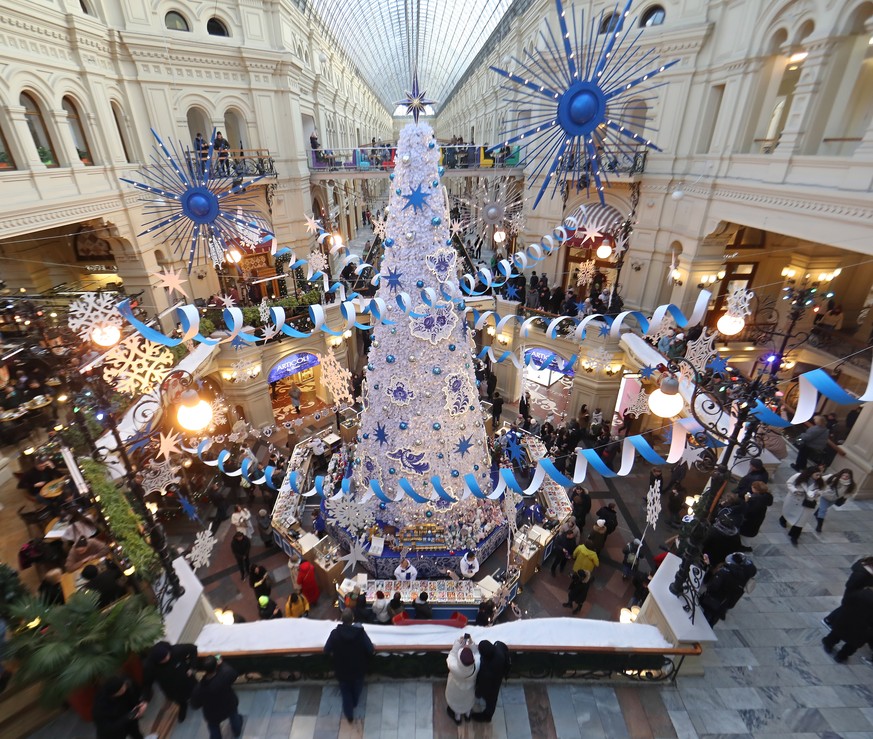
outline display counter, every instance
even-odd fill
[[[515,534],[512,545],[513,558],[520,572],[520,584],[524,585],[533,577],[542,561],[543,547],[524,530],[520,529]]]

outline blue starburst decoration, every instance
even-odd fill
[[[707,368],[718,374],[723,374],[727,371],[728,363],[728,358],[724,358],[716,355],[706,366]]]
[[[580,302],[576,302],[575,305],[578,314],[582,315],[585,311],[585,306],[586,308],[584,301]]]
[[[528,161],[540,160],[531,183],[548,167],[534,204],[535,208],[551,184],[553,197],[559,187],[575,183],[576,188],[589,190],[593,179],[600,201],[604,203],[603,182],[609,182],[599,163],[633,156],[635,144],[658,149],[651,141],[635,131],[644,131],[646,118],[626,105],[630,97],[644,103],[653,99],[639,96],[661,86],[649,84],[651,79],[679,61],[658,64],[655,50],[637,53],[642,28],[630,39],[632,29],[638,25],[634,19],[624,31],[632,0],[627,0],[622,11],[617,9],[604,20],[603,12],[592,22],[586,45],[584,13],[573,23],[572,39],[561,0],[555,0],[559,25],[558,35],[547,25],[548,34],[540,33],[545,48],[535,53],[526,52],[527,63],[514,59],[521,69],[519,74],[494,67],[490,68],[513,83],[503,88],[516,92],[519,99],[507,101],[516,105],[516,126],[507,132],[507,138],[494,149],[521,141],[534,143],[527,152]]]
[[[416,71],[413,75],[412,88],[410,91],[405,91],[406,99],[397,102],[397,105],[402,105],[406,106],[406,115],[412,114],[416,125],[418,124],[419,116],[425,113],[425,106],[432,105],[437,101],[430,100],[426,98],[426,92],[420,90]]]
[[[506,288],[506,292],[505,297],[509,300],[517,300],[519,295],[517,287],[515,285],[509,284]]]
[[[601,325],[599,329],[599,336],[604,337],[609,336],[610,332],[610,324]]]
[[[379,442],[380,446],[388,443],[388,437],[387,432],[385,426],[378,422],[375,431],[375,439]]]
[[[189,499],[182,495],[178,495],[178,500],[184,513],[190,520],[198,522],[201,521],[196,508]]]
[[[408,201],[402,210],[405,210],[411,206],[415,212],[423,210],[426,204],[426,199],[430,197],[431,193],[423,192],[423,184],[420,184],[407,195],[400,195]]]
[[[155,239],[171,245],[180,257],[187,256],[189,274],[195,261],[201,261],[204,250],[209,261],[216,265],[221,263],[227,250],[244,240],[251,243],[262,243],[273,238],[266,221],[256,210],[258,200],[246,190],[267,175],[244,178],[227,165],[223,170],[217,166],[218,159],[213,157],[215,150],[215,129],[205,154],[172,144],[168,147],[152,128],[157,143],[149,166],[138,171],[142,181],[120,178],[135,188],[155,196],[143,206],[153,217],[138,236],[151,235]]]
[[[472,436],[458,438],[458,443],[454,451],[458,454],[463,458],[465,454],[469,452],[473,445],[472,440]]]
[[[397,270],[389,267],[387,275],[384,275],[388,287],[392,292],[396,292],[402,288],[402,283],[400,278],[404,275]]]
[[[648,365],[642,367],[639,372],[642,379],[649,379],[653,376],[655,372],[655,368]]]
[[[510,458],[514,462],[521,463],[524,459],[524,450],[514,435],[510,435],[507,444],[507,452]]]

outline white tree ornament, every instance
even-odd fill
[[[84,340],[90,340],[92,330],[98,326],[114,326],[121,328],[123,320],[117,309],[118,300],[116,294],[91,292],[84,294],[69,305],[67,319],[68,327]]]
[[[727,300],[727,313],[733,316],[744,317],[751,314],[750,302],[754,296],[754,292],[746,290],[741,287],[732,291]]]
[[[387,234],[386,232],[387,224],[385,218],[380,216],[379,218],[373,218],[371,221],[374,233],[375,236],[383,240],[384,240]]]
[[[350,371],[343,366],[334,354],[333,349],[329,349],[327,353],[318,355],[321,363],[322,373],[322,382],[331,394],[334,403],[351,403],[353,399],[351,389],[352,376]]]
[[[595,274],[596,263],[594,259],[581,262],[578,267],[577,278],[577,285],[581,286],[590,284]]]
[[[712,358],[716,354],[715,345],[715,341],[718,334],[704,327],[701,334],[695,341],[687,343],[685,357],[697,372],[702,375],[705,371],[707,366]],[[683,362],[680,372],[682,378],[693,382],[694,378],[694,373],[688,365]]]
[[[259,317],[262,324],[266,326],[269,324],[270,316],[270,307],[268,303],[266,298],[263,298],[258,307],[259,313]]]
[[[652,526],[655,530],[661,511],[661,484],[660,480],[656,480],[650,487],[647,492],[646,518],[647,524]]]
[[[462,237],[465,226],[463,221],[459,219],[451,219],[449,229],[452,237]]]
[[[142,471],[143,477],[142,485],[146,494],[154,492],[165,493],[168,487],[179,483],[180,479],[177,474],[180,468],[167,461],[159,463],[155,460],[150,460],[146,468]]]
[[[174,363],[173,355],[168,348],[151,342],[140,336],[129,339],[115,346],[105,358],[103,366],[103,378],[118,391],[132,395],[146,394],[163,380],[167,371]]]
[[[326,273],[328,268],[327,257],[322,251],[315,251],[310,252],[308,261],[312,274],[319,272]]]
[[[447,338],[451,335],[458,321],[458,317],[453,309],[453,305],[449,303],[428,307],[420,303],[415,309],[415,313],[421,314],[421,318],[410,318],[409,323],[411,336],[428,340],[431,344],[435,345]]]
[[[212,426],[220,426],[227,423],[227,406],[222,398],[216,398],[212,403]]]
[[[188,560],[194,570],[204,567],[208,567],[211,561],[211,557],[216,541],[211,531],[207,529],[203,531],[199,531],[195,537],[195,541],[188,556]]]
[[[625,411],[626,414],[631,415],[637,418],[641,415],[649,413],[648,400],[648,395],[643,388],[640,388],[633,400],[628,406]]]

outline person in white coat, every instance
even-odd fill
[[[813,516],[825,487],[822,471],[815,466],[793,476],[787,481],[788,489],[784,501],[779,524],[788,529],[788,534],[793,545],[797,546],[799,538],[804,527],[812,521]]]
[[[819,501],[815,514],[817,522],[816,532],[821,532],[828,509],[833,505],[842,506],[849,497],[853,496],[856,491],[856,486],[851,469],[846,468],[835,474],[830,475],[825,481],[825,489]]]
[[[459,726],[463,720],[470,718],[475,702],[476,679],[480,664],[480,656],[477,649],[470,636],[465,634],[455,642],[447,658],[447,665],[449,673],[445,693],[448,713]]]
[[[251,514],[249,510],[240,505],[236,505],[234,512],[231,516],[231,524],[235,527],[237,531],[242,533],[250,539],[254,536],[254,526],[251,519]]]

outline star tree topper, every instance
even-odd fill
[[[417,72],[413,73],[412,89],[406,92],[406,98],[396,104],[406,106],[406,115],[412,114],[416,125],[418,124],[420,115],[425,113],[426,106],[433,105],[436,101],[430,100],[426,98],[426,92],[420,90],[417,76]]]

